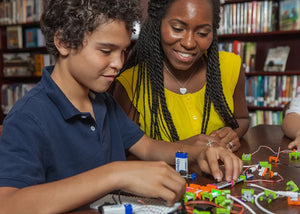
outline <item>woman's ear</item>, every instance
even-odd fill
[[[59,34],[59,32],[56,32],[54,36],[54,43],[56,47],[60,54],[60,55],[65,56],[67,56],[70,52],[70,50],[65,43],[61,41]]]

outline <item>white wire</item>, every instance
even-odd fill
[[[273,191],[271,192],[276,192],[276,191],[263,187],[252,183],[248,183],[248,186],[254,187],[264,190]]]
[[[233,196],[229,195],[230,198],[236,202],[240,204],[250,211],[250,213],[255,214],[256,214],[247,204]]]
[[[265,194],[263,193],[265,192],[263,192],[259,193],[257,196],[256,194],[255,200],[255,204],[259,209],[268,214],[276,214],[274,213],[269,211],[261,206],[258,202],[259,197]]]

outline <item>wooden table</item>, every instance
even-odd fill
[[[272,125],[259,125],[248,130],[248,131],[241,141],[241,147],[236,154],[241,158],[243,153],[249,154],[255,152],[262,145],[268,146],[277,152],[279,147],[283,150],[287,149],[287,145],[291,140],[284,136],[280,126]],[[284,191],[286,188],[286,183],[291,180],[293,180],[299,188],[300,186],[300,160],[294,161],[290,161],[287,153],[281,153],[279,157],[279,164],[272,164],[272,171],[277,172],[285,179],[282,182],[274,183],[254,182],[256,184],[275,191]],[[268,204],[265,200],[259,203],[266,209],[277,214],[287,214],[285,213],[293,214],[300,213],[300,206],[288,205],[287,198],[279,198]],[[268,161],[269,156],[273,156],[273,152],[266,148],[262,148],[256,153],[252,157],[251,163],[246,164],[256,164],[261,161]],[[225,188],[231,190],[231,195],[241,197],[241,189],[249,188],[246,183],[239,183],[233,187]],[[201,185],[205,185],[213,182],[213,180],[208,177],[198,176],[198,177],[196,182]],[[73,213],[79,214],[97,213],[97,211],[89,209],[87,208]],[[257,213],[264,213],[254,205],[248,202],[246,203]],[[254,171],[255,179],[264,179],[256,174]],[[254,188],[256,194],[262,191],[262,190]],[[244,213],[250,213],[246,208]]]

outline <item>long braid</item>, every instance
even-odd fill
[[[207,60],[206,85],[204,111],[201,133],[205,134],[206,132],[209,119],[210,111],[210,104],[211,100],[218,112],[224,120],[225,124],[230,127],[234,129],[239,127],[238,123],[229,107],[224,94],[222,85],[220,69],[219,60],[217,33],[217,28],[219,27],[219,23],[220,17],[219,18],[220,8],[220,4],[219,0],[214,0],[213,3],[214,20],[213,21],[213,39],[212,43],[210,47],[207,51]]]
[[[121,72],[131,67],[139,65],[138,70],[133,72],[138,72],[137,77],[137,86],[142,86],[140,87],[136,87],[134,94],[134,99],[138,105],[139,95],[142,88],[141,87],[144,87],[143,96],[143,101],[147,95],[149,105],[151,122],[150,127],[150,137],[158,139],[162,139],[162,135],[160,128],[168,137],[170,141],[178,141],[179,139],[177,132],[170,113],[167,107],[164,88],[163,65],[164,54],[161,45],[161,38],[160,31],[161,21],[169,5],[174,0],[150,0],[148,8],[148,16],[142,26],[140,33],[139,38]],[[161,120],[165,120],[166,128],[164,124]],[[159,127],[159,123],[163,125],[163,127]],[[146,118],[144,121],[146,128]],[[144,104],[144,113],[146,108]],[[146,90],[149,94],[145,94]]]

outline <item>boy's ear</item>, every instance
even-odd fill
[[[59,33],[57,31],[54,36],[54,43],[56,47],[60,54],[60,55],[65,56],[67,56],[69,54],[70,50],[65,43],[61,41],[59,37]]]

